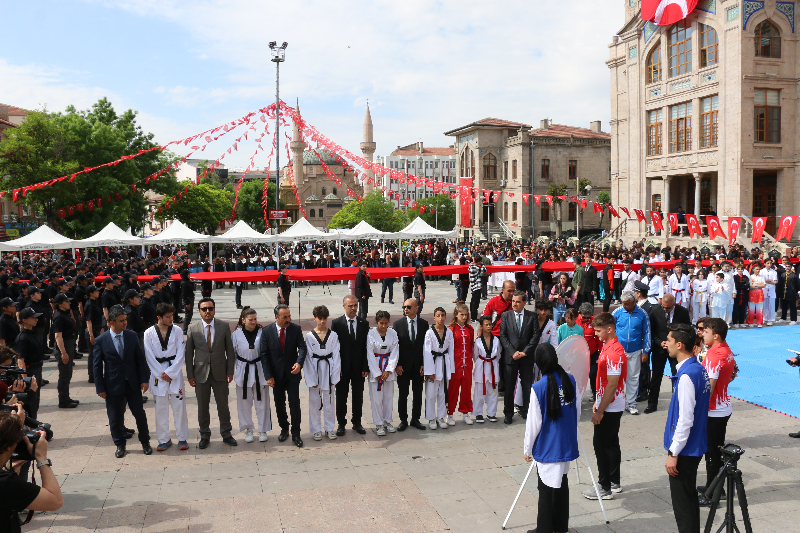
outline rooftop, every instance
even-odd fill
[[[420,152],[415,145],[410,145],[412,146],[401,147],[393,151],[390,156],[445,156],[455,155],[455,151],[453,147],[423,147]]]
[[[530,135],[536,137],[567,137],[594,139],[602,139],[611,140],[611,134],[603,132],[596,132],[589,129],[556,124],[550,124],[548,128],[540,128],[530,131]]]
[[[477,127],[489,127],[512,128],[518,129],[523,128],[529,129],[532,127],[526,124],[489,117],[479,120],[458,128],[445,132],[445,135],[452,135],[465,130]]]
[[[28,111],[21,108],[9,105],[8,106],[8,112],[9,116],[25,116],[29,113]],[[0,102],[0,106],[2,106],[7,105]]]

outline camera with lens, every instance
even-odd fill
[[[744,449],[737,445],[732,443],[730,443],[719,447],[721,454],[723,462],[729,462],[735,464],[741,456],[745,453]]]
[[[27,371],[14,366],[0,366],[0,380],[8,386],[8,391],[3,401],[8,402],[16,395],[18,401],[22,403],[28,403],[29,393],[31,393],[32,378],[28,377],[22,378],[21,376],[26,374]],[[11,390],[14,385],[20,382],[24,383],[24,390],[18,392]]]
[[[29,442],[35,446],[41,437],[39,430],[45,434],[45,440],[49,442],[53,437],[53,432],[49,423],[43,423],[26,415],[24,423],[24,436],[27,437]],[[33,455],[27,450],[27,445],[23,439],[17,445],[12,455],[11,460],[17,460],[30,461],[34,459]],[[14,407],[5,404],[0,404],[0,410],[16,411]]]

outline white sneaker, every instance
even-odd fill
[[[445,418],[442,418],[438,419],[438,424],[439,428],[443,429],[447,429],[448,428],[448,424],[446,419]]]
[[[794,325],[797,323],[794,321],[790,321],[789,320],[788,325]]]
[[[385,422],[384,425],[385,430],[390,433],[394,433],[397,431],[396,429],[391,423]]]
[[[337,438],[335,431],[327,431],[327,436],[329,439],[330,440],[336,440]]]
[[[767,326],[773,326],[774,324],[775,323],[771,321],[767,323]]]
[[[254,442],[253,431],[252,429],[246,429],[245,432],[245,441],[246,443],[250,443]]]
[[[620,493],[622,492],[622,488],[621,485],[617,484],[616,484],[612,482],[610,485],[610,491],[613,493]]]
[[[763,326],[762,324],[758,324],[757,326],[758,328],[762,328]]]
[[[639,413],[638,409],[635,407],[631,407],[627,409],[630,414],[633,415],[638,415]]]
[[[464,413],[463,415],[463,419],[466,425],[473,425],[473,422],[469,414],[470,413]]]
[[[380,426],[376,426],[375,430],[377,435],[380,436],[385,436],[386,434],[386,432],[383,425],[378,425]]]
[[[322,432],[317,432],[313,434],[313,438],[315,441],[319,441],[322,440],[323,437]]]
[[[259,441],[260,442],[266,442],[268,439],[267,432],[260,432]]]
[[[429,421],[429,427],[431,430],[435,430],[438,429],[438,425],[436,419]]]
[[[449,426],[453,426],[455,425],[455,421],[453,417],[453,415],[448,415],[447,419],[447,423]]]

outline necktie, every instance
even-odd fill
[[[211,330],[211,326],[209,323],[207,326],[207,337],[206,335],[207,345],[209,349],[210,351],[211,349],[212,343]]]
[[[280,328],[279,340],[280,342],[281,349],[284,350],[285,344],[285,330],[284,328]]]
[[[124,352],[124,347],[123,343],[122,334],[118,334],[117,336],[116,334],[117,346],[117,350],[119,355],[122,356]]]
[[[522,331],[521,330],[521,319],[522,315],[521,314],[517,314],[517,320],[518,332]]]
[[[412,319],[410,319],[411,335],[411,339],[412,343],[415,342],[415,327],[414,320]]]
[[[353,319],[350,319],[349,322],[350,335],[353,342],[355,342],[356,338],[354,330]]]

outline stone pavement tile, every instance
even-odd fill
[[[257,461],[259,471],[262,476],[267,475],[284,474],[298,472],[307,472],[302,456],[296,456],[294,457],[286,457],[261,459]]]
[[[278,520],[278,511],[275,494],[260,494],[252,496],[240,496],[234,498],[233,507],[234,514],[237,519],[250,520],[258,522],[274,520]]]
[[[440,515],[431,508],[431,510],[427,511],[417,511],[417,515],[424,525],[424,531],[433,532],[439,532],[449,530],[447,523],[442,519]]]
[[[219,532],[232,533],[252,533],[255,531],[266,533],[281,533],[283,530],[279,521],[267,523],[254,524],[252,521],[239,520],[234,518],[222,517],[211,517],[203,522],[190,523],[186,531],[189,533],[215,533]]]
[[[165,468],[163,481],[167,484],[192,482],[197,481],[205,481],[211,479],[212,468],[212,464],[199,464],[193,465],[172,466]]]
[[[486,503],[490,510],[500,513],[507,513],[510,508],[519,489],[519,485],[513,485],[498,487],[485,491],[476,491],[481,499]],[[539,504],[535,495],[527,491],[523,491],[520,496],[516,507],[534,507]]]
[[[31,532],[42,533],[47,533],[51,527],[55,519],[55,515],[48,513],[35,513],[32,519],[24,528],[25,533]]]
[[[217,496],[212,492],[211,483],[208,481],[192,481],[188,482],[168,484],[163,486],[159,496],[158,503],[183,502],[190,501],[211,499]]]
[[[488,469],[489,468],[496,468],[498,465],[481,452],[475,452],[466,454],[450,455],[443,457],[444,461],[451,467],[453,471],[458,473],[467,471]]]
[[[218,497],[223,496],[227,497],[246,496],[252,496],[262,494],[261,478],[257,475],[252,477],[233,478],[211,479],[211,492]]]
[[[106,528],[114,526],[141,525],[145,522],[145,518],[147,510],[147,506],[128,506],[116,508],[104,508],[103,512],[98,523],[98,528]]]
[[[514,486],[518,487],[519,485],[513,478],[506,473],[504,469],[497,467],[478,470],[467,470],[459,473],[460,477],[469,485],[471,489],[478,491],[503,486]]]
[[[360,479],[357,473],[351,468],[345,469],[327,470],[312,472],[308,473],[312,488],[318,489],[336,487],[342,487],[359,483]]]
[[[211,474],[210,479],[239,478],[259,475],[258,463],[254,460],[252,461],[242,461],[220,462],[216,462],[211,465]]]
[[[328,515],[319,507],[307,505],[305,500],[301,498],[295,498],[292,507],[279,508],[280,521],[282,528],[304,527],[308,530],[324,530],[323,526],[332,520],[332,517]]]
[[[64,498],[64,506],[58,511],[61,513],[67,513],[92,509],[102,509],[109,491],[108,489],[102,489],[98,490],[93,490],[76,493],[71,493],[63,494]]]
[[[304,469],[310,473],[316,471],[346,468],[351,468],[352,464],[344,452],[337,452],[306,456],[302,457]]]
[[[471,491],[456,493],[443,493],[428,496],[429,501],[436,511],[446,520],[451,517],[461,515],[465,516],[492,512],[491,508],[476,492]]]
[[[490,458],[497,466],[502,467],[507,467],[511,466],[520,465],[524,460],[522,456],[521,452],[512,453],[491,453],[487,454]]]
[[[624,509],[638,514],[643,513],[672,510],[671,502],[668,503],[655,496],[652,493],[643,491],[634,493],[624,492],[619,494],[615,494],[615,499],[619,499],[622,503],[621,504]]]
[[[505,517],[501,517],[497,514],[493,512],[483,512],[466,515],[457,514],[443,518],[445,523],[453,533],[481,533],[496,530],[500,530],[500,526]],[[514,524],[520,523],[514,520]]]
[[[156,468],[154,469],[126,470],[121,470],[117,473],[111,488],[131,488],[140,486],[159,485],[163,482],[164,468]]]
[[[84,510],[71,512],[70,510],[64,511],[63,506],[58,514],[51,515],[52,520],[51,531],[65,530],[68,528],[84,528],[83,531],[92,531],[98,526],[102,513],[102,509]]]
[[[146,513],[144,523],[145,526],[156,525],[162,522],[166,522],[176,520],[185,520],[187,523],[191,513],[191,503],[179,502],[174,503],[159,503],[146,506]]]
[[[420,490],[426,497],[430,497],[434,495],[448,493],[459,493],[466,492],[471,490],[461,477],[456,474],[449,474],[445,475],[437,475],[420,478],[412,478]]]
[[[346,454],[353,467],[391,463],[395,461],[394,455],[388,450],[384,448],[377,448],[375,449],[360,450],[347,452]]]
[[[234,515],[233,510],[234,497],[217,497],[199,501],[195,501],[189,502],[190,510],[189,522],[198,522],[213,517],[225,517]],[[222,493],[216,491],[213,493],[217,496],[222,496]]]
[[[416,479],[431,476],[435,476],[455,473],[452,468],[442,458],[427,458],[423,460],[414,460],[401,463],[400,466],[412,479]]]
[[[61,487],[63,493],[72,493],[93,490],[110,489],[117,474],[116,470],[111,472],[92,473],[82,474],[71,474]]]
[[[184,533],[189,530],[190,524],[187,519],[173,519],[167,520],[155,524],[143,525],[141,531],[143,533]],[[106,533],[104,529],[103,533]]]
[[[311,479],[308,473],[304,472],[297,472],[287,474],[283,473],[279,474],[267,475],[258,476],[261,482],[263,493],[280,493],[291,492],[308,489],[311,485]]]
[[[143,486],[131,488],[126,487],[114,488],[110,489],[106,498],[104,505],[104,509],[109,508],[136,506],[145,506],[158,503],[161,492],[168,490],[169,485],[154,485],[150,486]]]
[[[438,452],[440,457],[463,454],[474,453],[478,451],[470,440],[462,440],[434,441],[431,439],[427,439],[426,444]]]
[[[398,464],[381,464],[379,465],[360,466],[353,468],[359,478],[359,483],[369,483],[383,481],[402,479],[408,479],[410,475]]]

